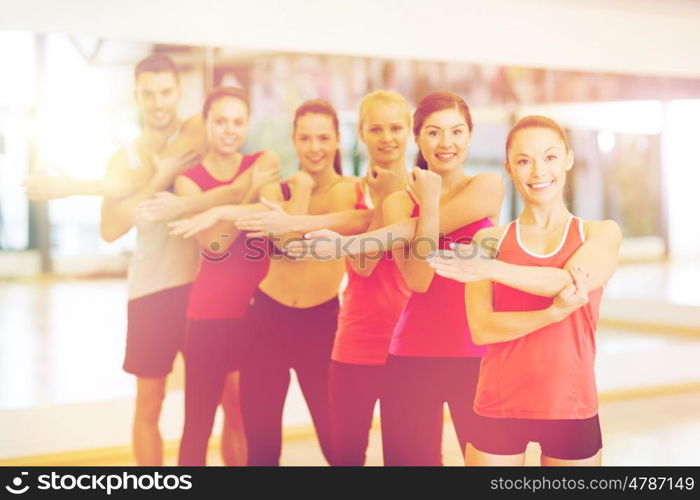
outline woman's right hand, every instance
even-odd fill
[[[369,175],[366,177],[370,192],[376,205],[380,204],[392,193],[400,190],[404,187],[405,179],[405,174],[401,173],[401,177],[392,170],[370,165],[369,170]]]
[[[287,214],[281,206],[262,197],[260,201],[271,210],[264,212],[260,212],[241,217],[236,222],[236,227],[240,230],[246,232],[248,237],[266,237],[270,235],[277,235],[287,233],[294,230],[293,226],[294,216]]]
[[[409,185],[417,197],[420,204],[425,205],[432,203],[439,203],[441,192],[441,177],[437,174],[428,170],[421,169],[415,166],[413,171],[409,176]]]
[[[582,306],[588,303],[589,283],[589,275],[582,270],[579,266],[569,269],[573,282],[562,289],[560,293],[554,298],[553,307],[565,316]]]
[[[221,216],[220,207],[215,207],[193,216],[169,223],[170,230],[170,234],[175,236],[180,235],[186,238],[192,237],[196,234],[213,226],[220,220]]]

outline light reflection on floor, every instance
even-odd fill
[[[83,402],[121,400],[134,397],[133,379],[121,370],[126,328],[126,292],[123,280],[0,282],[0,410],[43,408]],[[606,438],[605,458],[607,464],[700,464],[700,458],[693,444],[700,442],[700,394],[691,393],[657,398],[608,402],[601,405],[601,417]],[[700,338],[696,339],[602,328],[598,335],[599,347],[596,369],[600,392],[700,380]],[[700,266],[689,265],[667,266],[627,266],[618,271],[606,291],[607,296],[618,298],[660,299],[700,307],[700,287],[693,285],[700,281]],[[324,463],[312,439],[292,442],[285,448],[283,462],[290,464]],[[461,459],[452,431],[445,431],[445,463],[460,464]],[[374,432],[367,463],[381,464],[381,454],[378,433]],[[304,416],[305,408],[290,408],[290,412]],[[535,463],[535,445],[528,455],[529,462]],[[290,396],[290,405],[304,405]],[[212,460],[216,463],[216,453],[212,452]]]

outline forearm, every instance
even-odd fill
[[[429,263],[427,260],[430,255],[437,250],[439,235],[439,205],[437,199],[434,203],[427,203],[422,206],[415,233],[415,238],[411,244],[408,260],[405,264],[404,269],[404,277],[410,288],[414,291],[425,292],[429,287],[434,275],[434,269],[430,267]]]
[[[135,190],[131,183],[125,180],[119,180],[106,178],[98,179],[83,180],[73,179],[72,195],[102,196],[106,197],[117,198],[127,196],[134,193]]]
[[[252,204],[232,205],[224,205],[217,207],[219,214],[219,220],[234,223],[240,218],[258,212],[266,212],[270,209],[261,203],[250,203]]]
[[[418,218],[412,218],[372,231],[358,235],[345,237],[346,240],[342,246],[344,255],[378,254],[390,250],[398,250],[409,245],[415,236]]]
[[[491,267],[488,279],[531,294],[547,297],[553,297],[559,294],[561,290],[572,282],[570,273],[563,269],[551,267],[526,266],[516,265],[498,260],[494,260],[491,264]]]
[[[359,275],[365,277],[370,276],[373,272],[382,256],[384,252],[376,252],[361,255],[356,257],[348,257],[347,260],[352,269]],[[372,216],[367,230],[370,231],[377,229],[383,226],[383,221],[382,212],[379,208],[372,211]]]
[[[197,241],[202,249],[209,254],[218,255],[225,253],[239,236],[240,232],[231,221],[221,221],[212,227],[203,231],[199,232],[196,236]]]
[[[347,210],[345,211],[335,212],[319,215],[298,215],[292,216],[290,229],[295,232],[303,233],[326,228],[345,235],[357,234],[369,230],[370,221],[372,220],[374,210]]]
[[[185,198],[185,209],[182,215],[189,215],[201,212],[217,206],[230,204],[245,203],[244,199],[246,194],[249,190],[244,186],[231,185],[227,185],[211,189],[194,196],[189,196]]]
[[[533,311],[509,311],[505,312],[485,311],[468,311],[468,316],[470,320],[470,329],[473,341],[478,345],[504,342],[517,339],[546,326],[562,320],[570,313],[551,306],[545,309]]]

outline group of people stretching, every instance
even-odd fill
[[[460,96],[442,90],[422,97],[413,113],[400,93],[381,90],[365,95],[360,104],[357,131],[370,159],[363,177],[342,175],[338,115],[331,104],[319,98],[302,103],[294,114],[292,139],[300,165],[295,175],[281,181],[279,159],[272,151],[241,154],[251,110],[245,90],[222,86],[208,93],[201,114],[182,121],[176,114],[180,86],[177,66],[166,56],[157,53],[141,61],[135,69],[135,96],[142,120],[142,134],[112,157],[105,178],[88,181],[59,176],[33,175],[25,183],[30,199],[41,200],[84,194],[102,196],[101,236],[111,242],[136,226],[137,241],[128,269],[128,328],[124,369],[138,378],[133,443],[137,464],[161,465],[163,445],[158,426],[166,379],[180,350],[185,361],[185,417],[178,464],[204,466],[217,407],[223,406],[222,454],[226,465],[279,465],[282,445],[282,416],[292,368],[295,372],[324,455],[330,465],[364,465],[375,405],[379,401],[384,465],[440,465],[445,402],[468,465],[523,465],[528,442],[540,443],[542,465],[600,465],[602,446],[594,368],[596,326],[603,287],[614,272],[622,234],[616,222],[584,220],[571,214],[563,197],[567,177],[574,165],[574,153],[561,126],[546,116],[525,116],[510,129],[505,145],[505,171],[524,203],[518,218],[502,226],[498,221],[505,189],[501,175],[463,173],[474,129],[469,108]],[[420,151],[412,169],[407,170],[406,145],[411,137]]]

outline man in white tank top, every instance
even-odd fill
[[[117,152],[110,160],[105,183],[107,187],[129,185],[132,191],[126,195],[105,197],[102,204],[100,233],[107,242],[115,241],[133,226],[137,228],[137,241],[128,269],[128,328],[124,370],[137,376],[137,395],[132,437],[136,462],[140,465],[162,465],[162,442],[158,425],[165,389],[166,378],[172,369],[174,359],[184,340],[185,314],[190,285],[196,274],[198,261],[197,247],[192,241],[169,236],[167,222],[148,221],[139,216],[136,205],[160,191],[168,190],[177,174],[192,163],[192,154],[181,154],[178,161],[158,162],[158,155],[178,147],[185,151],[200,151],[204,149],[204,130],[199,117],[181,123],[176,110],[180,95],[178,68],[168,56],[156,54],[141,61],[135,68],[135,97],[143,125],[142,133],[136,140]]]

